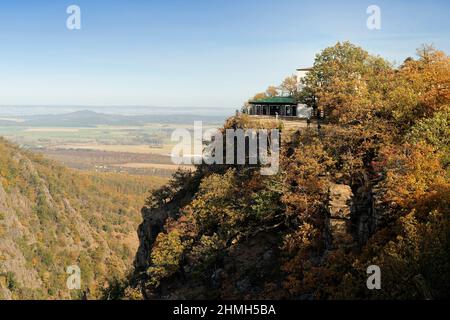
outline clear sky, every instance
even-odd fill
[[[339,41],[350,40],[371,52],[399,62],[408,56],[413,56],[417,47],[424,43],[431,43],[450,54],[450,1],[380,0],[358,1],[242,0],[52,0],[0,0],[0,105],[123,105],[223,107],[240,107],[247,98],[273,84],[279,84],[284,77],[294,72],[297,67],[311,66],[316,52]],[[76,3],[81,9],[81,30],[67,30],[66,25],[66,7]],[[370,30],[366,27],[367,7],[374,4],[381,8],[381,30]]]

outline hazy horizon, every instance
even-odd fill
[[[315,54],[339,41],[351,41],[372,53],[400,63],[406,58],[415,55],[415,49],[426,43],[433,43],[438,49],[450,52],[450,21],[447,16],[450,6],[448,1],[394,1],[380,0],[375,2],[350,0],[345,2],[323,1],[319,6],[316,1],[276,0],[261,0],[214,2],[202,0],[190,1],[171,0],[162,2],[137,0],[131,2],[111,1],[107,2],[80,0],[76,2],[43,0],[28,3],[25,9],[20,1],[4,2],[0,14],[0,38],[2,45],[0,56],[0,105],[166,105],[206,107],[210,106],[239,108],[248,98],[272,85],[276,85],[298,68],[313,65]],[[80,7],[81,30],[70,30],[66,27],[67,9],[72,3]],[[381,29],[369,30],[366,24],[368,17],[367,8],[374,3],[381,9]]]
[[[64,114],[81,111],[92,111],[100,113],[115,115],[179,115],[183,114],[192,115],[196,115],[200,114],[204,115],[204,111],[208,109],[208,114],[212,116],[231,116],[237,108],[211,107],[198,107],[154,106],[109,106],[69,105],[63,106],[65,105],[19,105],[15,106],[0,106],[0,116],[23,116]]]

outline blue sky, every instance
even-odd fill
[[[450,53],[450,1],[375,0],[363,1],[239,0],[127,0],[28,0],[0,1],[0,105],[128,105],[222,107],[239,108],[247,98],[273,84],[277,84],[298,67],[311,66],[316,52],[339,41],[350,40],[371,52],[398,62],[415,53],[415,49],[423,43],[432,43],[438,48]],[[69,31],[66,27],[66,7],[76,3],[81,9],[82,30]],[[381,8],[381,30],[367,30],[367,7],[373,3]]]

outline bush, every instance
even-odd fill
[[[170,276],[177,272],[186,246],[182,241],[179,232],[173,231],[167,234],[161,232],[157,238],[151,254],[151,265],[147,270],[150,280],[149,284],[155,287],[159,286],[161,280]]]

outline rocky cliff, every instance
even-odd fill
[[[273,176],[260,176],[258,168],[246,166],[200,166],[196,172],[180,174],[167,186],[153,193],[143,211],[143,221],[139,229],[140,246],[135,259],[135,271],[132,286],[139,289],[146,299],[262,299],[403,298],[442,296],[446,294],[441,284],[448,265],[443,262],[448,256],[446,238],[449,222],[444,209],[449,197],[441,197],[438,202],[423,199],[413,204],[407,196],[404,203],[400,196],[401,180],[418,173],[415,165],[395,160],[403,154],[389,153],[377,133],[365,128],[344,128],[330,125],[318,131],[307,128],[294,132],[284,131],[279,173]],[[372,292],[366,288],[367,267],[377,263],[384,271],[384,284],[389,290]],[[420,174],[429,176],[430,197],[434,198],[432,186],[445,174],[441,166],[428,167],[420,166]],[[255,127],[251,120],[244,117],[227,121],[224,128]],[[400,272],[408,276],[399,282],[394,275]],[[399,172],[403,175],[394,179],[390,178]],[[424,248],[433,248],[430,256]],[[419,286],[415,281],[406,279],[421,279]]]

